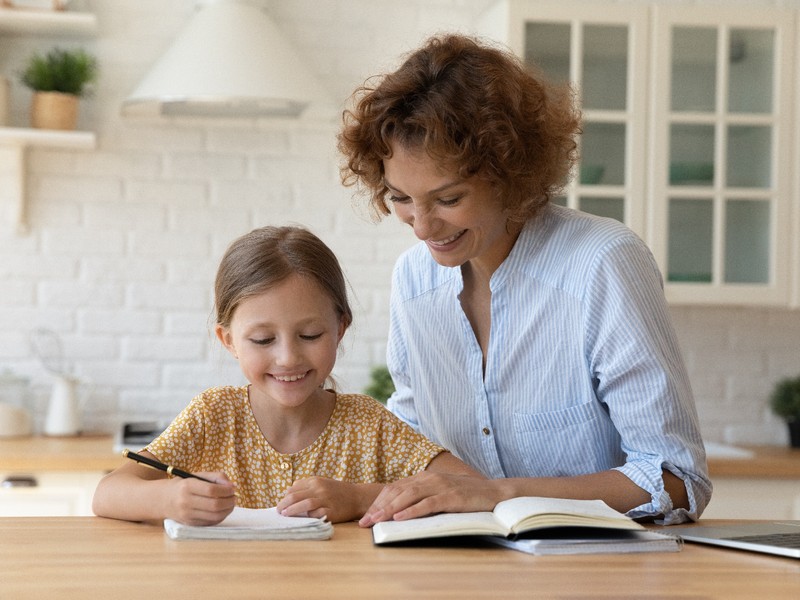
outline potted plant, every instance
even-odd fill
[[[364,391],[364,393],[374,398],[380,402],[385,404],[388,399],[396,389],[388,369],[386,366],[381,365],[373,368],[370,375],[370,383]]]
[[[770,405],[774,413],[785,420],[789,428],[790,444],[793,447],[800,447],[800,376],[793,378],[787,378],[780,381],[776,384],[770,397]]]
[[[31,108],[31,125],[36,128],[70,130],[75,128],[78,116],[78,102],[80,97],[87,95],[89,86],[97,77],[97,60],[83,49],[67,50],[56,48],[44,55],[33,53],[26,67],[20,74],[21,82],[34,91]]]

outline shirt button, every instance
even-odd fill
[[[291,467],[290,463],[286,462],[282,462],[281,465],[280,464],[282,470],[289,470]]]
[[[482,433],[487,436],[490,435],[491,431],[489,427],[483,427],[482,429]]]

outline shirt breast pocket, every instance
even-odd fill
[[[515,421],[518,450],[528,471],[527,476],[567,476],[602,471],[624,464],[624,458],[619,435],[608,414],[596,400],[568,408],[540,413],[515,413]]]

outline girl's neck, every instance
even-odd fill
[[[256,392],[249,385],[248,389],[251,410],[262,433],[273,449],[282,454],[292,454],[298,452],[311,445],[321,434],[327,425],[335,407],[336,394],[320,388],[299,407],[283,407]]]

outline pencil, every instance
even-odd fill
[[[127,449],[124,449],[122,453],[124,457],[131,459],[137,462],[155,469],[166,472],[167,474],[176,476],[182,478],[193,478],[212,483],[216,483],[216,482],[169,465],[160,462],[145,456],[138,454]]]

